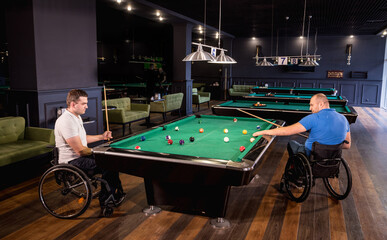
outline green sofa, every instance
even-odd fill
[[[28,159],[51,152],[52,149],[46,147],[55,145],[54,136],[54,131],[55,130],[35,127],[25,127],[25,119],[22,117],[4,117],[0,119],[0,167],[2,167],[24,160]]]
[[[251,93],[251,89],[255,87],[255,85],[233,85],[233,87],[229,89],[229,93],[230,97],[239,97],[246,96]]]
[[[124,98],[110,99],[106,101],[109,108],[115,108],[113,109],[108,109],[108,119],[109,123],[116,124],[121,124],[123,129],[123,137],[125,134],[125,125],[128,124],[129,126],[129,130],[131,133],[131,123],[137,121],[145,119],[148,123],[149,121],[150,106],[147,104],[131,103],[131,98]],[[103,109],[105,109],[105,103],[103,100],[102,103]],[[104,118],[105,121],[105,115]]]
[[[180,109],[182,105],[184,94],[182,93],[173,93],[175,94],[164,95],[161,101],[150,102],[150,111],[155,113],[159,113],[163,114],[163,119],[165,123],[166,120],[166,114],[167,112],[171,112],[177,110],[179,111],[179,115],[181,118],[181,113]]]

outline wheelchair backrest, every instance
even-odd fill
[[[317,142],[313,142],[312,146],[312,150],[310,158],[310,161],[317,161],[325,159],[330,159],[341,158],[342,154],[342,143],[335,145],[327,145],[321,144]]]

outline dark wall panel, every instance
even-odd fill
[[[361,94],[361,104],[369,104],[374,105],[378,103],[379,102],[380,90],[380,86],[379,85],[369,84],[367,85],[365,84],[361,86],[362,91]]]
[[[346,97],[348,100],[348,104],[355,104],[357,99],[357,87],[356,83],[342,83],[344,84],[340,84],[339,89],[339,95],[342,96]]]

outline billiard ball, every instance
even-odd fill
[[[179,142],[180,145],[183,145],[185,142],[182,138]]]
[[[172,139],[168,139],[168,144],[171,145],[172,145],[173,141]]]
[[[192,143],[193,142],[195,141],[195,138],[191,136],[189,139]]]
[[[199,130],[200,133],[203,133],[204,131],[203,127],[202,129],[201,127]]]
[[[255,141],[255,138],[250,138],[250,141],[251,143]]]
[[[140,146],[136,146],[135,149],[140,150],[142,148]]]
[[[170,137],[172,136],[168,135],[165,137],[167,141],[168,140],[172,138]]]
[[[242,152],[246,149],[244,148],[246,147],[242,146],[238,149]]]
[[[227,142],[225,143],[229,142],[229,138],[228,137],[224,137],[224,142]]]
[[[247,134],[247,130],[243,130],[242,132],[243,134]]]
[[[145,136],[141,136],[141,141],[145,141],[146,140]]]
[[[179,127],[175,127],[175,131],[179,131]]]
[[[257,130],[261,129],[261,127],[262,126],[258,125],[256,127]]]
[[[236,122],[237,122],[237,119],[235,117],[233,121]]]
[[[228,129],[224,129],[224,131],[223,129],[224,133],[228,133]]]

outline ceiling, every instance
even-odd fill
[[[305,0],[222,0],[222,7],[221,30],[237,37],[248,37],[281,36],[300,36],[302,33]],[[370,35],[379,33],[387,27],[387,0],[306,0],[305,36],[307,32],[308,20],[308,16],[312,16],[311,21],[310,29],[311,35],[315,33],[317,28],[318,35]],[[176,15],[182,15],[199,22],[204,22],[204,12],[205,0],[122,0],[120,6],[124,6],[130,3],[133,7],[132,13],[142,15],[146,11],[142,6],[146,5],[149,10],[160,9],[164,12],[175,15],[174,17],[165,18],[165,22],[170,22],[177,21]],[[206,24],[217,29],[219,21],[219,0],[206,0]],[[113,6],[117,8],[117,3],[113,0],[106,0]],[[136,13],[136,8],[141,10]],[[289,17],[288,21],[285,17]]]

